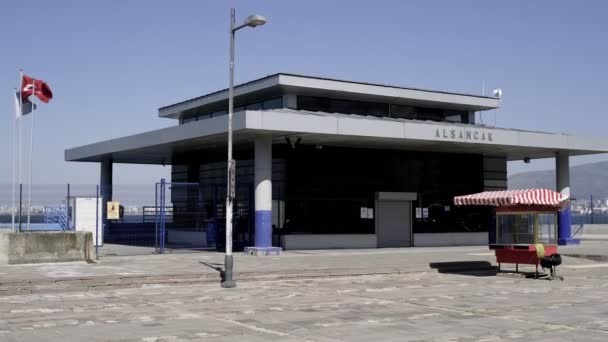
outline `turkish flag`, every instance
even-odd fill
[[[41,80],[34,79],[30,77],[24,75],[22,80],[21,93],[23,103],[25,103],[32,94],[39,98],[42,102],[47,103],[52,99],[53,95],[51,90],[47,83]]]

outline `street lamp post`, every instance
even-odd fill
[[[235,189],[236,185],[235,179],[236,171],[236,163],[232,156],[232,127],[234,99],[234,67],[235,33],[242,28],[260,26],[266,23],[265,17],[258,15],[252,15],[246,18],[242,25],[235,27],[235,9],[231,7],[230,30],[230,60],[229,64],[230,74],[229,80],[228,109],[228,149],[227,182],[226,213],[225,211],[226,221],[226,235],[225,270],[221,285],[223,288],[232,288],[237,286],[233,278],[232,234],[233,228],[233,203],[236,191]]]

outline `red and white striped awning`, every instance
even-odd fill
[[[568,197],[552,190],[546,189],[525,189],[522,190],[489,191],[467,195],[454,197],[454,203],[457,205],[481,205],[498,206],[532,205],[545,206],[562,207],[568,202]]]

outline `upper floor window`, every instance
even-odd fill
[[[464,111],[449,110],[437,108],[418,107],[414,106],[372,102],[349,100],[310,96],[298,96],[298,109],[303,110],[316,111],[332,113],[353,114],[370,116],[385,117],[419,120],[444,121],[465,123],[469,123],[469,117],[468,112]]]
[[[419,107],[391,104],[391,108],[390,117],[417,120],[442,121],[464,123],[469,123],[469,116],[467,111],[450,110],[434,108]]]
[[[338,99],[321,97],[305,96],[298,96],[298,109],[302,110],[317,111],[332,113],[357,114],[360,115],[385,116],[389,116],[389,105],[382,103],[359,101]]]
[[[260,101],[252,102],[247,104],[238,106],[234,108],[234,112],[237,112],[245,110],[266,110],[282,108],[283,106],[283,100],[281,96]],[[181,122],[182,124],[203,119],[227,114],[227,108],[219,110],[213,112],[201,114],[187,118],[182,119]]]
[[[182,123],[186,123],[194,121],[197,121],[197,117],[195,116],[193,117],[182,119]]]

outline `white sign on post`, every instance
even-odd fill
[[[102,246],[103,244],[102,210],[102,198],[97,199],[88,197],[75,197],[73,215],[75,231],[84,231],[91,232],[93,236],[93,246]],[[99,232],[99,236],[97,236],[97,232]]]
[[[422,217],[422,209],[420,207],[416,207],[415,212],[416,217],[417,219],[421,219]]]
[[[368,218],[368,211],[366,207],[361,207],[360,210],[360,217],[361,219],[365,219]]]

